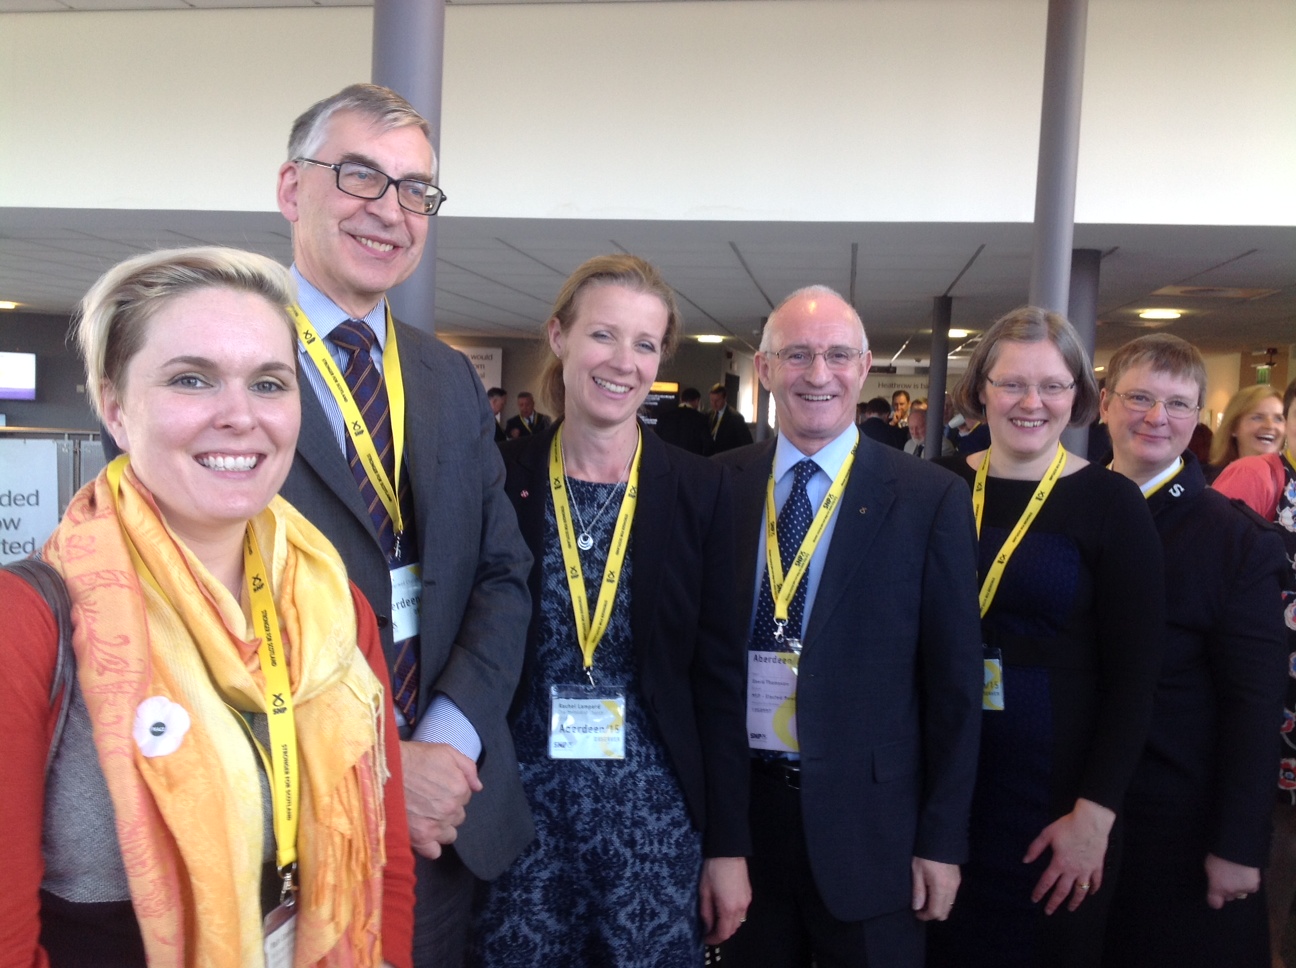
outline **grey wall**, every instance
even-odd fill
[[[65,341],[71,320],[67,316],[3,311],[0,315],[0,351],[37,353],[37,399],[33,401],[0,401],[0,413],[5,414],[7,426],[92,430],[98,430],[98,422],[92,415],[83,392],[84,371],[80,359]]]

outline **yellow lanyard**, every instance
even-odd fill
[[[980,593],[980,613],[983,618],[988,612],[995,595],[1007,563],[1023,539],[1065,468],[1067,453],[1059,442],[1056,456],[992,564],[983,581]],[[991,450],[987,449],[981,464],[977,471],[973,491],[973,502],[978,538],[981,534],[986,484],[990,464]]]
[[[782,642],[784,629],[788,622],[788,608],[804,576],[833,511],[839,502],[851,470],[858,446],[858,438],[830,487],[798,549],[785,578],[778,541],[774,474],[772,469],[767,485],[766,516],[766,553],[776,627],[775,640]]]
[[[558,530],[583,660],[583,666],[591,682],[594,653],[609,623],[625,557],[637,502],[637,489],[642,446],[642,431],[638,431],[639,436],[627,483],[615,524],[612,540],[592,622],[566,484],[565,468],[561,444],[561,426],[552,439],[549,463],[551,493],[553,497]]]
[[[263,762],[272,795],[272,813],[278,871],[283,880],[281,903],[290,901],[297,858],[296,846],[299,824],[299,787],[298,754],[290,679],[286,658],[280,643],[280,626],[268,574],[250,521],[245,530],[244,553],[244,573],[254,628],[260,631],[259,659],[264,681],[265,705],[273,757],[266,751],[251,732],[246,720],[238,710],[229,707],[251,737]],[[129,455],[121,455],[108,465],[107,477],[114,499],[120,500],[121,477],[129,461]],[[123,530],[126,542],[137,571],[160,596],[167,597]]]
[[[299,824],[299,786],[298,755],[293,702],[287,659],[280,640],[280,627],[270,581],[251,523],[245,531],[244,570],[254,628],[262,634],[259,650],[270,742],[270,754],[258,747],[265,762],[271,790],[273,809],[273,828],[276,841],[276,861],[281,876],[285,878],[285,896],[291,888],[292,868],[297,860],[296,842]]]
[[[393,320],[389,305],[386,311],[386,339],[383,354],[383,379],[387,388],[392,426],[394,455],[394,479],[389,479],[358,406],[342,374],[324,342],[300,308],[294,305],[290,309],[300,341],[324,378],[342,414],[344,426],[354,445],[370,481],[392,520],[395,534],[399,536],[404,531],[398,498],[405,432],[403,379]]]

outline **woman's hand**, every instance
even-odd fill
[[[751,893],[745,858],[740,857],[705,858],[700,883],[700,899],[701,917],[706,934],[704,940],[706,944],[715,945],[727,940],[736,930],[744,919],[751,900]]]
[[[1049,824],[1030,845],[1022,862],[1031,864],[1049,848],[1053,853],[1050,862],[1031,894],[1032,902],[1037,903],[1051,893],[1044,912],[1051,915],[1070,897],[1067,910],[1076,911],[1086,897],[1097,892],[1102,882],[1104,858],[1115,812],[1095,802],[1079,798],[1072,812]]]
[[[1213,854],[1207,854],[1204,865],[1208,880],[1207,903],[1212,909],[1219,910],[1229,901],[1242,900],[1259,890],[1261,879],[1260,869],[1228,861]]]

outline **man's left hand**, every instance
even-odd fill
[[[702,922],[706,931],[705,944],[715,945],[727,940],[736,930],[744,919],[751,900],[751,893],[745,858],[739,857],[705,858],[699,890]]]
[[[958,865],[929,860],[914,856],[912,860],[912,877],[913,883],[912,908],[917,918],[924,921],[945,921],[950,914],[961,879],[960,869]]]

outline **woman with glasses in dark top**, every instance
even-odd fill
[[[1114,893],[1103,968],[1268,968],[1270,959],[1260,875],[1268,853],[1275,759],[1274,728],[1280,717],[1285,663],[1285,635],[1277,608],[1286,562],[1280,538],[1259,519],[1208,488],[1196,457],[1187,452],[1206,387],[1205,364],[1196,349],[1180,338],[1159,332],[1127,343],[1109,359],[1102,408],[1113,447],[1112,469],[1141,486],[1164,545],[1167,580],[1166,650],[1148,742],[1125,800],[1125,859]]]
[[[1028,306],[999,319],[985,334],[954,394],[964,416],[987,423],[992,445],[981,453],[942,459],[972,487],[980,542],[981,611],[986,670],[981,750],[970,825],[970,856],[951,918],[930,928],[929,966],[1053,968],[1099,964],[1109,890],[1103,890],[1118,857],[1115,819],[1143,745],[1160,658],[1164,615],[1163,569],[1159,539],[1139,490],[1131,482],[1064,450],[1059,440],[1065,428],[1087,426],[1097,410],[1098,391],[1087,356],[1070,324],[1059,314]]]

